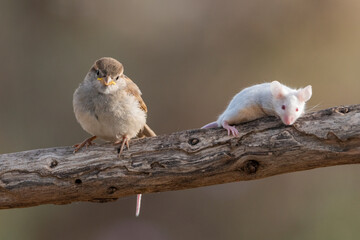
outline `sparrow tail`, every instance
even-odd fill
[[[141,138],[148,137],[153,137],[157,135],[155,133],[146,123],[143,129],[143,130],[138,133],[137,137]]]
[[[153,137],[157,135],[155,133],[146,123],[143,130],[144,135],[147,137]]]

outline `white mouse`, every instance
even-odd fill
[[[233,125],[257,119],[266,116],[276,116],[280,118],[285,125],[292,125],[300,116],[304,114],[305,108],[305,103],[312,97],[312,86],[310,85],[301,89],[292,89],[276,81],[273,82],[254,85],[244,89],[234,96],[224,112],[219,117],[217,121],[207,124],[201,128],[213,128],[222,126],[224,128],[228,131],[228,135],[238,136],[239,134],[238,130]]]

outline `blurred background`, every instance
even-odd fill
[[[89,137],[75,120],[72,107],[72,94],[95,60],[104,56],[112,56],[123,63],[126,74],[138,84],[149,109],[148,124],[159,134],[197,128],[215,119],[225,108],[232,96],[247,86],[268,81],[277,80],[292,87],[313,86],[313,96],[308,105],[316,110],[333,106],[360,103],[360,1],[264,0],[206,1],[177,0],[127,1],[52,0],[20,1],[0,0],[0,70],[1,74],[0,101],[0,153],[5,153],[40,148],[71,145]],[[122,198],[114,203],[99,204],[91,203],[77,203],[61,206],[48,205],[22,209],[0,210],[0,239],[222,239],[359,239],[360,205],[360,166],[348,165],[282,175],[260,180],[227,184],[188,190],[144,195],[141,216],[135,219],[135,196]]]

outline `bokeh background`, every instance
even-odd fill
[[[149,109],[148,124],[159,134],[196,128],[216,119],[234,94],[246,86],[267,81],[277,80],[293,87],[313,85],[313,96],[308,106],[316,110],[333,106],[360,103],[360,1],[267,0],[199,1],[186,0],[116,1],[60,0],[12,1],[0,0],[0,153],[75,144],[88,136],[75,121],[72,108],[72,94],[95,60],[103,56],[113,56],[125,65],[125,73],[139,85]],[[0,210],[0,239],[204,239],[360,239],[360,166],[348,165],[282,175],[255,181],[233,183],[195,189],[144,195],[141,217],[134,218],[135,196],[122,198],[114,203],[99,204],[91,203],[77,203],[61,206],[48,205],[23,209]]]

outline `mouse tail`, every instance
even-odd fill
[[[218,125],[216,121],[214,122],[212,122],[202,127],[201,128],[201,129],[214,128],[218,127]]]
[[[137,197],[136,212],[136,217],[138,217],[140,213],[141,201],[142,194],[138,194]]]

